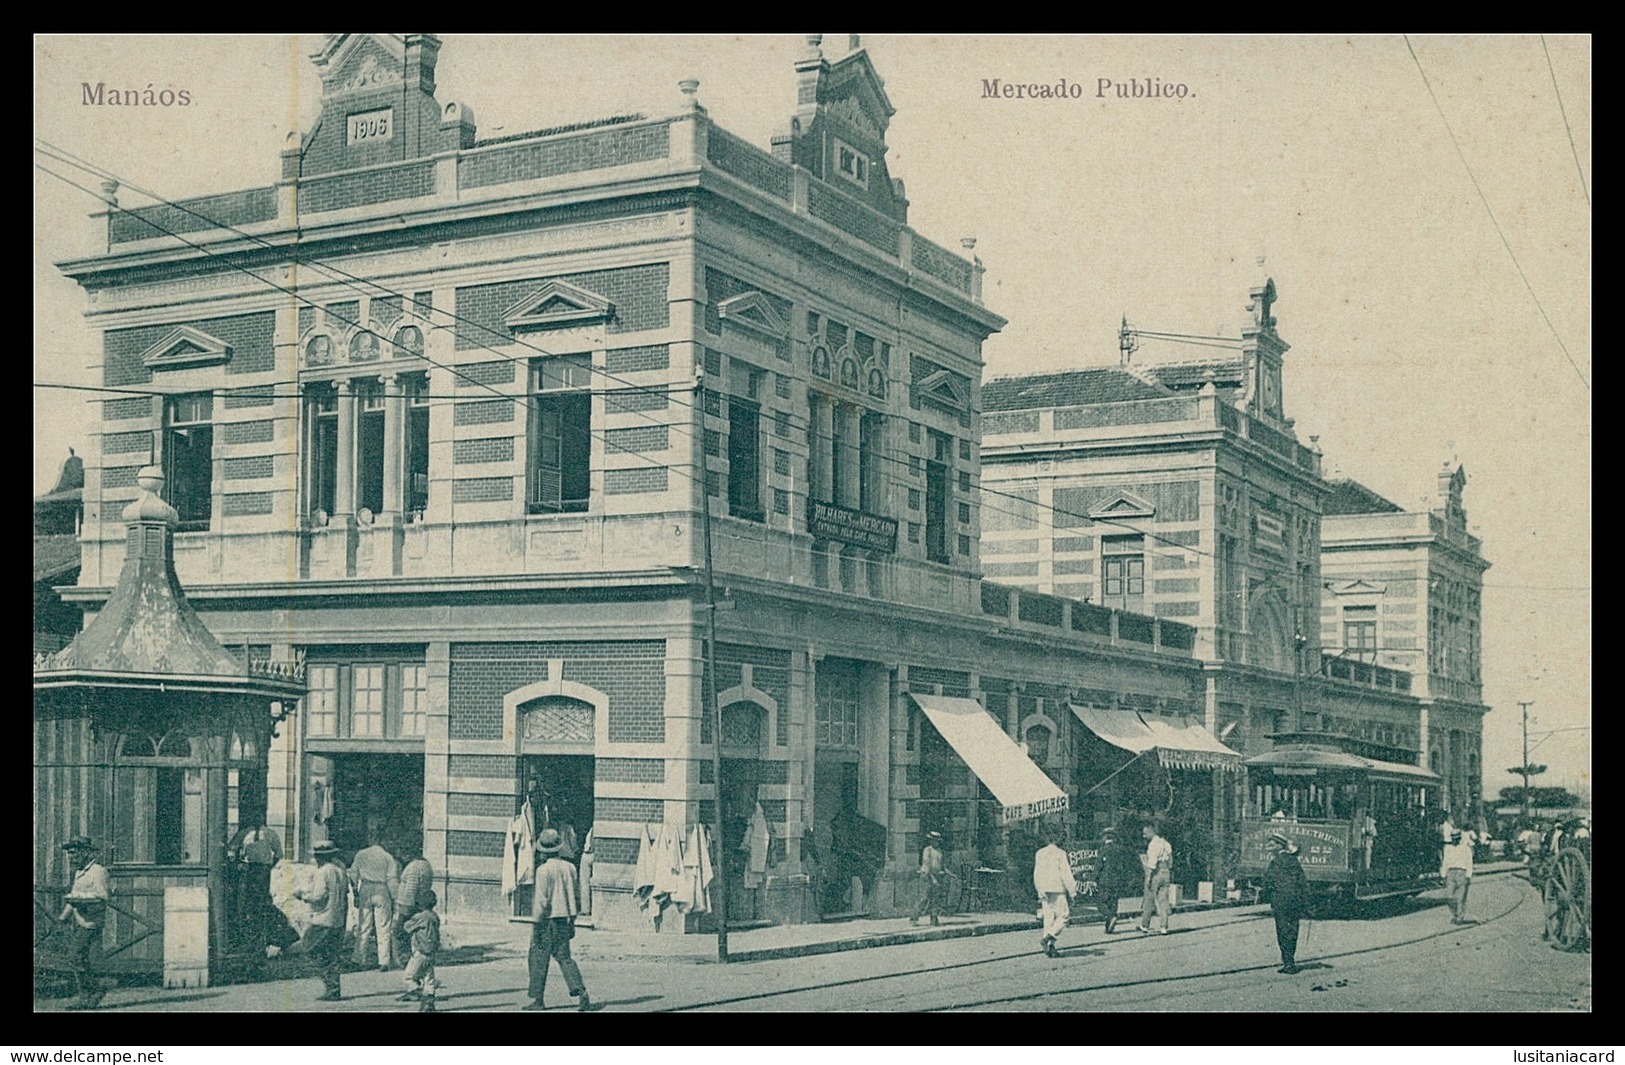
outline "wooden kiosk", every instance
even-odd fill
[[[36,970],[52,968],[54,922],[73,872],[61,845],[73,836],[88,835],[99,844],[113,887],[98,968],[105,973],[164,975],[167,983],[206,984],[245,943],[234,941],[226,852],[232,824],[262,816],[271,733],[305,693],[303,663],[238,656],[222,647],[194,613],[178,583],[172,558],[177,512],[160,498],[162,472],[149,465],[137,476],[141,494],[123,512],[129,536],[120,579],[100,612],[65,649],[36,658],[34,671],[35,869]],[[166,919],[177,941],[166,944]]]

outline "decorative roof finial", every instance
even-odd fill
[[[819,60],[823,58],[821,46],[823,39],[823,34],[809,34],[804,37],[806,46],[800,58],[804,60]]]
[[[960,246],[968,251],[974,250],[977,243],[977,238],[973,236],[967,236],[960,238]]]
[[[697,97],[697,91],[700,84],[699,79],[690,77],[678,81],[678,87],[683,97],[683,105],[686,110],[702,110]]]
[[[101,182],[100,190],[102,199],[110,206],[118,207],[118,194],[120,185],[117,180],[108,179]]]
[[[861,39],[860,34],[849,34],[848,39],[848,50],[854,52],[862,49]]]
[[[165,480],[161,467],[154,465],[141,467],[135,478],[141,494],[123,509],[122,517],[125,522],[161,522],[172,527],[179,522],[178,512],[160,497]]]

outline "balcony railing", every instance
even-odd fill
[[[1136,644],[1159,650],[1189,654],[1195,645],[1195,628],[1182,623],[1118,610],[983,580],[979,589],[983,616],[1000,619],[1012,627],[1030,631],[1050,630],[1058,634],[1104,639],[1114,644]]]

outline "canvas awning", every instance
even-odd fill
[[[1140,755],[1154,750],[1164,768],[1194,770],[1237,769],[1243,756],[1225,745],[1203,726],[1187,719],[1171,719],[1127,709],[1109,710],[1071,704],[1071,709],[1081,722],[1104,741]]]
[[[991,715],[977,701],[966,698],[925,695],[911,693],[911,697],[937,730],[1001,805],[1001,821],[1009,823],[1067,810],[1069,797],[1026,754]]]

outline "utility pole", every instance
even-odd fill
[[[1294,694],[1296,719],[1293,731],[1304,731],[1304,702],[1303,691],[1305,670],[1303,661],[1304,653],[1308,640],[1302,629],[1301,604],[1294,603]]]
[[[697,439],[700,468],[699,488],[704,546],[705,646],[704,713],[711,723],[715,830],[718,860],[713,867],[714,892],[712,906],[717,926],[717,949],[719,962],[728,962],[726,856],[723,844],[722,775],[722,719],[716,691],[716,601],[713,562],[711,504],[708,462],[705,444],[704,368],[700,365],[696,370],[695,398],[699,416],[699,433]]]
[[[1530,787],[1529,708],[1535,701],[1519,701],[1522,714],[1522,755],[1521,772],[1523,783],[1521,807],[1521,817],[1524,822],[1528,822],[1530,806]]]

